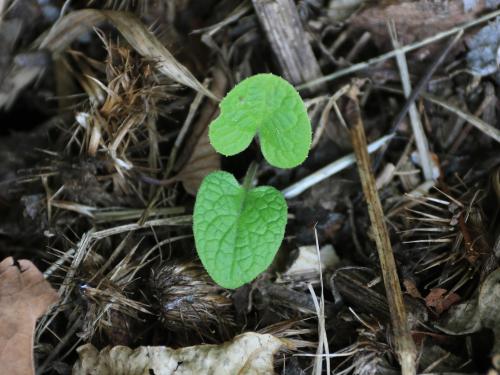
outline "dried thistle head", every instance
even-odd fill
[[[169,330],[183,333],[191,331],[199,333],[201,337],[208,335],[213,329],[217,329],[223,334],[228,331],[233,322],[232,309],[232,302],[225,290],[212,282],[208,275],[201,265],[190,262],[184,263],[166,262],[152,272],[149,283],[156,301],[156,307],[163,325]]]

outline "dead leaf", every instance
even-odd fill
[[[182,182],[185,189],[191,195],[195,196],[205,176],[211,172],[220,169],[220,156],[215,151],[209,142],[208,131],[208,126],[199,138],[193,153],[185,166],[179,173],[178,177]]]
[[[2,374],[17,375],[34,374],[33,353],[33,338],[36,320],[47,311],[48,307],[57,301],[58,297],[57,293],[44,278],[42,274],[33,263],[27,260],[19,260],[19,268],[11,256],[0,262],[0,361]]]
[[[302,246],[298,248],[299,253],[297,258],[284,275],[289,276],[294,276],[303,275],[309,273],[318,273],[318,253],[315,245],[310,245],[308,246]],[[340,259],[332,245],[328,244],[320,248],[321,266],[322,271],[331,270],[339,265]]]
[[[500,354],[500,268],[498,268],[486,277],[480,287],[478,295],[473,299],[464,302],[452,307],[444,320],[435,327],[449,335],[464,335],[473,333],[485,328],[493,330],[495,338],[494,346],[492,350],[492,356]]]
[[[425,302],[428,307],[434,309],[438,315],[442,314],[443,312],[447,310],[453,305],[460,301],[460,296],[455,293],[451,293],[447,294],[448,290],[441,288],[433,288],[425,298]]]
[[[423,298],[416,285],[413,281],[408,279],[404,279],[403,282],[404,285],[407,293],[412,297],[417,299],[421,299]]]
[[[284,346],[285,342],[269,334],[261,334],[250,332],[235,337],[232,341],[219,345],[201,345],[176,349],[165,347],[156,347],[144,346],[134,349],[123,346],[107,347],[100,352],[91,344],[83,345],[77,349],[80,358],[75,364],[72,375],[89,375],[93,374],[106,375],[142,375],[146,374],[167,375],[213,374],[226,375],[274,374],[273,357],[280,347]]]
[[[188,158],[176,177],[182,182],[184,187],[189,194],[195,195],[204,177],[213,171],[220,169],[220,156],[211,145],[209,139],[208,134],[209,124],[218,115],[218,104],[212,101],[206,101],[204,106],[201,111],[198,121],[193,125],[193,135],[189,140],[195,140],[187,143],[184,153],[180,156],[179,163]],[[218,69],[214,69],[213,82],[211,89],[216,96],[221,97],[226,93],[228,82],[227,78],[223,71]]]

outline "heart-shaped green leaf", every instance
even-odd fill
[[[304,103],[295,88],[282,78],[271,74],[258,74],[242,81],[229,92],[220,104],[220,116],[210,124],[209,135],[210,141],[214,148],[220,153],[227,156],[236,154],[247,148],[256,134],[259,136],[263,155],[271,165],[281,168],[292,168],[302,163],[307,157],[311,143],[311,124]]]
[[[247,190],[238,183],[234,176],[226,172],[218,171],[210,174],[205,178],[197,194],[193,218],[193,227],[197,252],[205,268],[214,281],[225,288],[236,288],[252,280],[270,265],[283,239],[287,218],[287,206],[282,193],[272,187],[265,186]]]

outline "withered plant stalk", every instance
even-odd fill
[[[366,199],[373,232],[380,261],[391,319],[393,338],[397,355],[400,363],[403,375],[416,375],[416,348],[410,333],[405,307],[403,303],[402,293],[397,272],[395,260],[387,228],[385,224],[383,211],[371,166],[370,158],[367,149],[367,142],[357,97],[359,92],[357,85],[353,84],[347,95],[351,100],[348,107],[351,110],[347,122],[350,126],[351,140],[356,158],[363,191]]]

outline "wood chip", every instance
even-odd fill
[[[293,84],[298,84],[318,78],[322,76],[319,66],[303,28],[295,4],[292,0],[252,0],[257,15],[271,45],[273,51],[276,56],[285,78]]]

